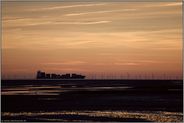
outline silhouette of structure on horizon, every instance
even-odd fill
[[[76,73],[69,74],[71,73],[61,74],[62,75],[58,74],[52,73],[51,74],[40,71],[37,71],[37,75],[36,78],[39,79],[84,79],[85,77],[84,75],[74,74]]]

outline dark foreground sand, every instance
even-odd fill
[[[45,81],[47,82],[40,81],[35,84],[35,82],[18,81],[14,81],[14,84],[10,81],[4,81],[2,84],[2,121],[70,121],[100,121],[129,122],[127,121],[133,122],[137,121],[138,122],[150,121],[159,122],[181,122],[183,119],[183,102],[182,81],[177,80],[173,81],[163,81],[159,80],[151,81],[147,80],[142,81],[130,80],[132,81],[119,80],[115,81],[105,80],[101,81],[87,80],[81,82],[73,80],[74,81]],[[5,85],[3,83],[7,82]]]

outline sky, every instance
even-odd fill
[[[171,76],[177,76],[182,77],[182,2],[2,2],[2,77],[6,78],[17,77],[34,77],[37,70],[41,70],[50,73],[79,73],[90,76],[90,75],[94,74],[98,76],[104,74],[108,76],[113,75],[138,75],[142,76],[154,74],[160,76],[166,75]]]

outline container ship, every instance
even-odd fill
[[[46,73],[44,72],[39,70],[38,72],[37,70],[36,78],[39,79],[85,79],[85,76],[83,75],[78,74],[74,73],[70,74],[71,73],[61,74],[50,73]]]

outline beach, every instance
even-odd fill
[[[182,80],[8,80],[2,82],[2,120],[5,121],[47,121],[76,122],[80,121],[111,122],[135,122],[133,121],[142,122],[181,122],[183,119],[183,97]]]

